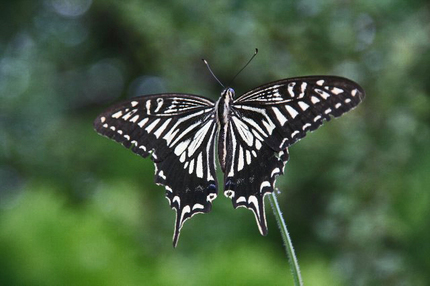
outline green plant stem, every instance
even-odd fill
[[[290,266],[294,281],[294,286],[303,286],[303,283],[298,262],[295,254],[291,239],[288,232],[287,227],[283,218],[281,210],[280,210],[276,195],[274,190],[270,196],[269,195],[271,205],[277,221],[282,237],[287,254]]]

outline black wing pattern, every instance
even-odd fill
[[[176,219],[173,243],[176,247],[182,225],[187,219],[198,213],[206,213],[211,210],[212,202],[217,197],[217,187],[215,159],[216,122],[214,112],[214,102],[199,96],[185,94],[162,94],[137,97],[114,106],[99,115],[94,122],[94,126],[97,132],[120,143],[143,157],[150,155],[155,164],[155,180],[157,184],[165,186],[167,198],[171,207],[176,210]]]
[[[267,231],[264,209],[264,196],[274,190],[276,177],[283,174],[283,169],[288,159],[288,147],[305,136],[308,131],[312,131],[319,127],[326,120],[330,120],[330,116],[337,117],[358,105],[365,96],[363,89],[357,84],[347,79],[333,76],[312,76],[281,80],[264,85],[244,94],[235,100],[232,106],[233,110],[228,133],[228,151],[224,181],[225,189],[224,194],[231,199],[235,208],[242,206],[252,210],[255,216],[261,233],[265,235]]]

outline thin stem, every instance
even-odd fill
[[[303,286],[303,283],[298,262],[295,254],[291,239],[281,212],[277,199],[276,194],[275,195],[276,189],[269,197],[271,205],[277,221],[282,237],[287,254],[290,266],[294,281],[294,286]]]

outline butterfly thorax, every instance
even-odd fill
[[[220,165],[223,172],[225,171],[226,160],[227,152],[227,137],[229,125],[231,114],[231,107],[233,103],[234,94],[234,90],[231,88],[227,88],[222,91],[220,99],[216,102],[216,116],[218,127],[219,136],[218,139],[218,153]]]
[[[234,94],[235,94],[233,89],[231,88],[226,88],[221,94],[221,96],[217,102],[216,104],[217,120],[218,124],[222,125],[226,125],[228,122],[230,118],[231,108],[231,106],[233,102]]]

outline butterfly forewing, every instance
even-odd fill
[[[277,151],[283,150],[305,136],[308,131],[312,131],[319,127],[323,122],[323,120],[330,120],[330,116],[337,117],[348,111],[358,105],[364,97],[364,92],[360,86],[354,82],[344,78],[332,76],[313,76],[309,77],[301,77],[282,80],[264,85],[244,94],[235,100],[233,108],[247,118],[254,119],[254,123],[259,125],[266,137],[265,143],[269,144],[271,148]]]
[[[112,107],[97,117],[94,123],[96,131],[122,144],[136,153],[144,157],[150,155],[155,163],[155,180],[157,184],[165,186],[167,198],[172,208],[176,210],[177,215],[173,243],[177,244],[180,230],[185,220],[197,213],[205,213],[210,211],[212,201],[217,195],[217,187],[214,152],[216,135],[216,122],[214,116],[214,102],[194,95],[168,94],[137,97]]]

